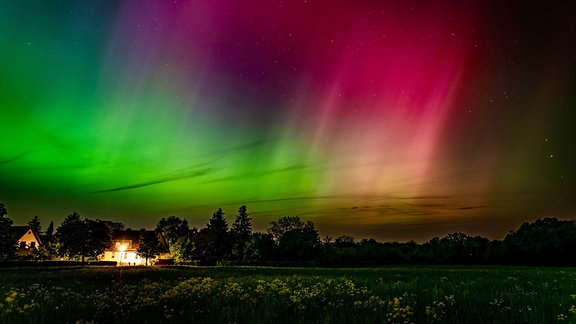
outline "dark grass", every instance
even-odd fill
[[[357,323],[527,323],[576,322],[576,268],[494,267],[441,267],[417,266],[350,269],[237,267],[173,267],[96,267],[20,268],[0,269],[0,323],[74,323],[79,322],[116,323],[176,323],[185,322],[224,323],[236,322],[241,323],[332,323],[336,322]]]

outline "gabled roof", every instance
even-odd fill
[[[167,251],[166,243],[161,233],[154,230],[144,230],[146,229],[137,230],[125,229],[127,230],[117,231],[112,234],[112,240],[113,244],[110,249],[115,250],[115,242],[122,241],[129,241],[132,245],[126,250],[137,250],[139,246],[140,238],[141,233],[146,232],[151,232],[155,234],[158,238],[158,240],[163,249]]]
[[[20,240],[23,236],[27,234],[29,230],[31,231],[39,245],[42,244],[40,238],[38,234],[32,227],[28,226],[12,226],[12,231],[13,235],[16,240]]]
[[[112,234],[112,241],[131,241],[135,244],[137,244],[139,240],[140,234],[142,232],[128,229],[127,230],[117,231]]]

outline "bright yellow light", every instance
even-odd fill
[[[126,248],[125,245],[120,245],[119,250],[121,251],[119,252],[124,252]]]

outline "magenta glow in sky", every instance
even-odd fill
[[[233,1],[127,1],[115,2],[65,1],[58,4],[4,4],[0,6],[0,71],[3,75],[0,102],[4,133],[0,158],[0,198],[18,224],[37,214],[42,221],[58,220],[75,210],[87,217],[117,220],[134,227],[153,227],[160,218],[176,214],[202,227],[213,210],[222,207],[231,216],[240,205],[247,204],[259,231],[279,216],[294,215],[315,221],[322,234],[420,240],[456,231],[500,237],[520,223],[540,217],[573,217],[574,170],[575,152],[573,144],[575,64],[573,6],[568,4],[389,1],[275,1],[256,3]]]

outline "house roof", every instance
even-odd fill
[[[158,238],[159,242],[163,248],[163,250],[168,250],[164,239],[160,232],[152,230],[144,230],[146,229],[137,230],[125,229],[127,230],[117,231],[112,234],[112,238],[113,244],[112,249],[116,249],[115,248],[114,242],[123,241],[130,241],[130,247],[125,250],[137,250],[139,246],[140,238],[141,233],[146,232],[150,232],[155,233]]]
[[[38,234],[32,227],[28,226],[12,226],[12,231],[13,235],[16,240],[20,240],[30,229],[31,231],[39,245],[40,244],[42,243]]]
[[[135,243],[133,244],[137,244],[139,240],[141,231],[136,231],[128,229],[127,230],[117,231],[112,234],[112,240],[115,241],[131,241]]]

